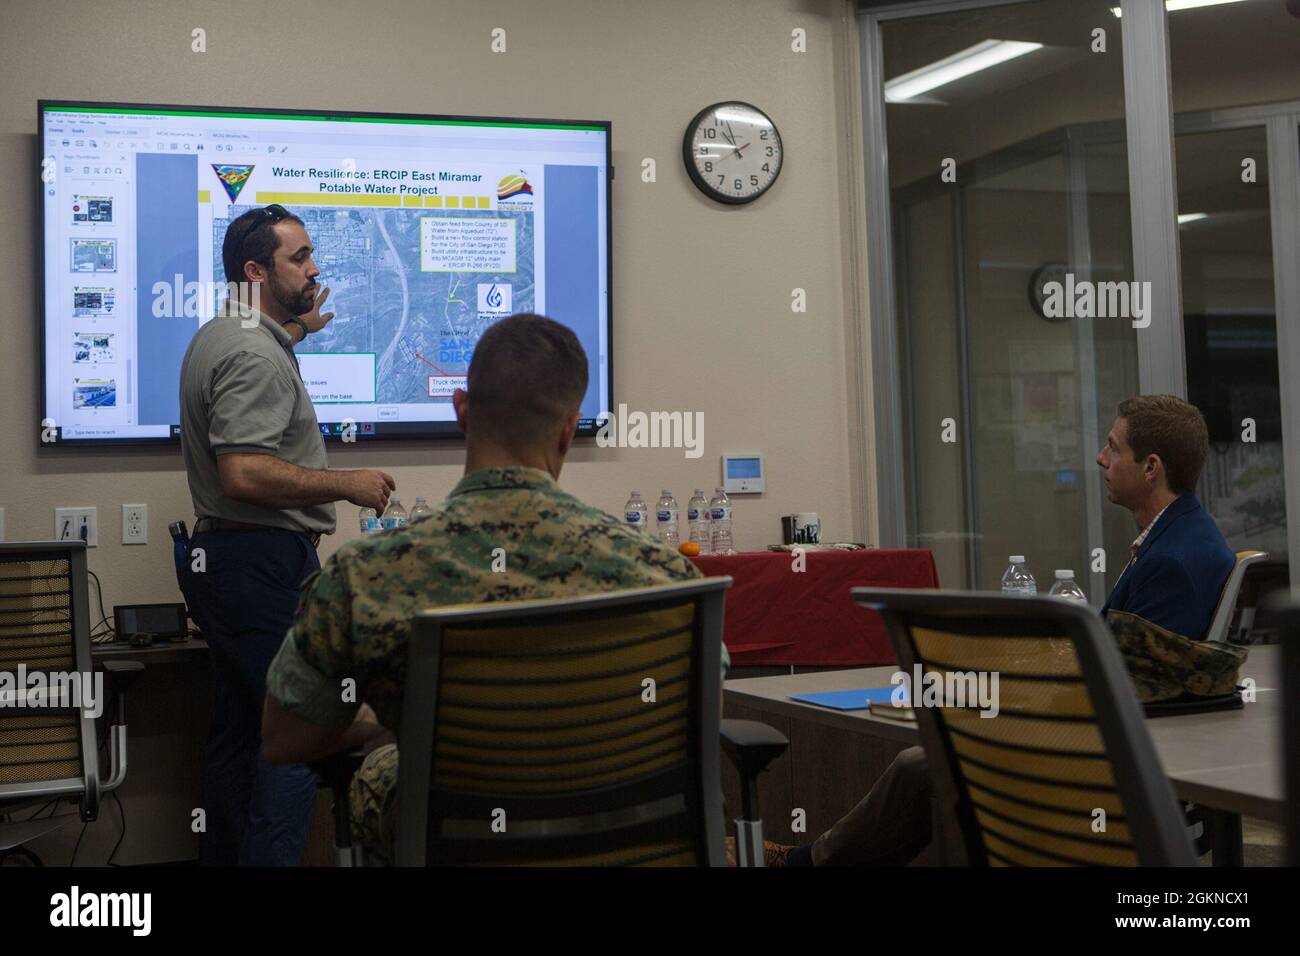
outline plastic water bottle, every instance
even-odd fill
[[[377,533],[381,530],[381,524],[375,508],[363,507],[360,511],[359,521],[361,534],[365,535]]]
[[[678,504],[669,489],[663,489],[656,505],[656,531],[658,539],[664,544],[674,549],[680,545],[680,531],[679,527],[680,513]]]
[[[429,506],[425,497],[421,496],[416,497],[415,504],[411,510],[409,520],[414,521],[424,516],[432,513],[432,509]]]
[[[698,545],[702,554],[707,554],[711,552],[710,516],[709,503],[704,491],[697,488],[688,504],[688,527],[689,541]]]
[[[1003,594],[1026,596],[1033,596],[1037,594],[1037,587],[1036,582],[1025,566],[1025,557],[1021,555],[1013,555],[1009,557],[1010,565],[1002,577],[1001,586]]]
[[[736,554],[733,544],[733,524],[731,503],[722,487],[716,487],[714,497],[709,501],[710,517],[711,554]]]
[[[644,531],[648,530],[648,507],[638,491],[632,491],[630,497],[625,505],[625,520],[628,525],[637,530]]]
[[[382,517],[382,526],[383,530],[403,527],[407,524],[409,519],[408,514],[397,497],[393,495],[390,499],[389,504]]]
[[[1049,591],[1049,595],[1061,597],[1086,603],[1087,597],[1075,580],[1073,570],[1057,569],[1055,573],[1055,581]]]

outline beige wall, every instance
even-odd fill
[[[766,454],[769,491],[736,505],[738,547],[753,550],[779,539],[779,514],[816,509],[834,540],[872,538],[860,483],[869,480],[853,442],[865,442],[851,410],[859,361],[853,323],[858,301],[854,237],[862,232],[846,196],[860,195],[860,145],[850,125],[856,31],[841,0],[605,2],[313,2],[301,4],[12,0],[0,41],[6,88],[0,103],[0,166],[11,203],[0,223],[0,322],[6,346],[0,398],[10,436],[0,456],[0,496],[10,541],[50,538],[55,505],[97,505],[100,540],[89,561],[104,583],[107,604],[177,600],[166,524],[193,515],[178,452],[171,450],[78,450],[37,448],[38,407],[35,112],[37,98],[610,119],[617,176],[612,189],[615,399],[636,408],[700,410],[705,413],[705,455],[688,461],[680,451],[599,449],[589,442],[573,451],[561,484],[594,505],[616,513],[633,486],[652,498],[667,485],[684,505],[693,487],[716,485],[722,451],[757,451]],[[724,208],[699,195],[679,160],[682,131],[698,108],[726,97],[749,100],[769,112],[784,135],[788,163],[772,193],[750,207]],[[464,449],[455,442],[330,449],[333,467],[379,466],[394,473],[408,508],[416,494],[442,498],[460,475]],[[146,547],[121,546],[121,504],[147,503],[150,541]],[[357,509],[342,504],[339,533],[322,546],[323,556],[356,534]],[[507,29],[508,53],[489,53],[489,32],[498,25]],[[658,183],[640,182],[641,158],[657,159]],[[808,313],[791,313],[791,289],[807,289]],[[791,53],[790,31],[806,29],[808,53]],[[207,29],[207,53],[190,52],[193,28]]]

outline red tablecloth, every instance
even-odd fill
[[[876,666],[894,663],[894,656],[880,616],[853,603],[848,589],[859,586],[914,588],[938,588],[938,576],[932,553],[927,549],[876,549],[859,551],[818,551],[805,553],[805,571],[792,571],[794,555],[782,552],[759,552],[722,556],[700,556],[691,559],[706,576],[729,575],[735,580],[726,597],[724,639],[735,665],[793,665]]]

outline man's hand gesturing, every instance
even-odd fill
[[[330,288],[322,287],[315,297],[312,310],[298,317],[310,333],[315,333],[324,328],[335,316],[334,312],[321,313],[322,308],[330,293]]]

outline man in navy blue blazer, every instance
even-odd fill
[[[1097,455],[1111,501],[1132,511],[1140,533],[1131,548],[1131,556],[1103,610],[1124,610],[1194,641],[1205,637],[1224,584],[1235,563],[1235,556],[1193,492],[1208,455],[1208,428],[1198,408],[1172,395],[1134,396],[1121,403],[1105,447]],[[791,866],[907,863],[925,848],[931,837],[931,783],[922,747],[912,747],[901,752],[864,799],[813,843],[776,852],[772,862]]]
[[[1202,639],[1209,627],[1223,587],[1235,563],[1235,557],[1214,522],[1193,493],[1208,454],[1208,429],[1198,408],[1172,395],[1140,395],[1122,401],[1105,445],[1097,455],[1111,501],[1131,510],[1140,532],[1131,547],[1131,556],[1103,608],[1129,612],[1168,630],[1194,640]]]

